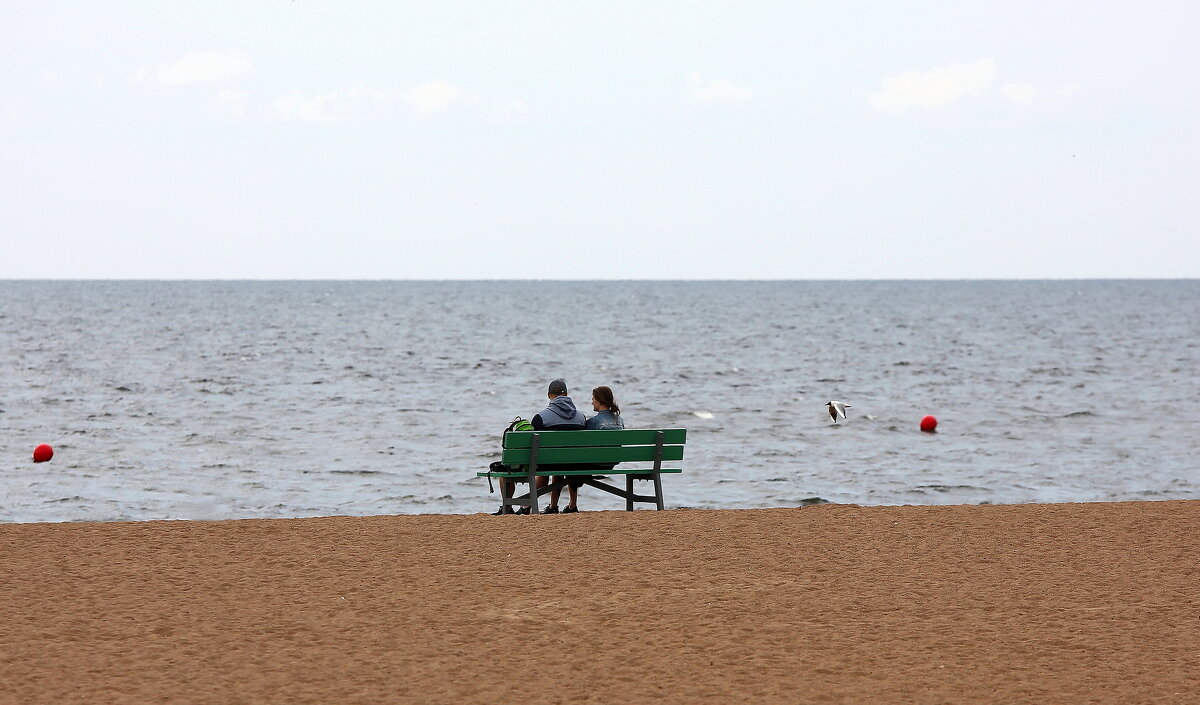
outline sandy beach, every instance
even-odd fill
[[[440,515],[236,521],[0,525],[0,703],[569,703],[710,702],[853,703],[1195,703],[1200,697],[1200,501],[1142,503],[919,507],[820,506],[772,510],[594,512],[533,517]]]

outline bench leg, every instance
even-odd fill
[[[632,475],[626,475],[626,511],[634,511],[634,481]]]
[[[656,438],[655,454],[653,470],[653,480],[655,491],[655,498],[658,511],[664,509],[662,494],[661,475],[660,471],[662,463],[664,435],[663,431],[657,431]]]
[[[540,443],[540,434],[534,434],[532,439],[530,461],[527,467],[528,477],[528,483],[530,488],[529,499],[529,504],[530,512],[533,516],[539,514],[538,491],[536,483],[536,477],[538,454]]]
[[[515,507],[521,503],[521,498],[516,496],[517,484],[513,479],[507,478],[500,478],[501,485],[502,507],[515,512]]]
[[[539,513],[539,504],[538,500],[539,494],[539,489],[536,484],[536,477],[530,474],[529,481],[530,488],[529,497],[529,503],[530,513],[535,515]]]

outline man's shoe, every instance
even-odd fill
[[[560,510],[557,506],[548,506],[541,512],[544,514],[558,514]]]
[[[571,513],[579,513],[577,507],[568,506],[562,510],[562,514]]]
[[[496,515],[513,514],[514,512],[511,506],[502,506],[495,512],[491,515]]]
[[[531,514],[531,507],[523,507],[516,511],[517,514],[523,515],[527,515]]]

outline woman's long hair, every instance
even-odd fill
[[[616,404],[612,390],[607,386],[598,386],[592,390],[592,395],[594,399],[611,410],[613,414],[619,416],[620,412],[619,406]]]

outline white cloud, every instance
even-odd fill
[[[238,90],[221,90],[218,95],[218,100],[220,104],[227,107],[233,115],[238,116],[243,115],[243,103],[250,91],[243,89]]]
[[[1000,92],[1003,97],[1014,102],[1026,104],[1032,102],[1042,91],[1032,84],[1015,82],[1010,82],[1003,85]]]
[[[497,121],[513,121],[523,119],[532,113],[530,106],[521,99],[502,100],[485,98],[467,93],[447,82],[438,80],[422,83],[399,92],[381,89],[368,83],[358,82],[321,94],[292,91],[275,99],[274,105],[282,116],[291,120],[321,123],[366,122],[394,117],[397,109],[412,110],[428,114],[436,113],[463,105],[474,108],[472,114],[479,119]],[[246,91],[221,91],[219,101],[238,113]]]
[[[747,101],[753,97],[753,91],[750,86],[738,86],[726,80],[713,80],[705,81],[702,75],[698,73],[689,73],[687,77],[687,84],[685,88],[685,94],[688,100],[694,103],[737,102]]]
[[[321,123],[329,123],[342,122],[342,117],[326,112],[326,104],[338,96],[337,92],[321,95],[307,95],[297,91],[293,91],[288,94],[280,97],[274,103],[276,107],[287,119]]]
[[[182,85],[201,82],[209,82],[244,73],[250,70],[252,63],[248,57],[238,52],[229,52],[223,53],[211,51],[190,53],[177,61],[160,66],[154,75],[160,85]]]
[[[1071,83],[1073,84],[1068,84],[1057,87],[1055,91],[1058,95],[1067,97],[1072,96],[1080,92],[1081,86],[1078,84]]]
[[[932,110],[944,107],[968,95],[978,96],[987,90],[997,74],[994,59],[986,58],[969,63],[958,62],[924,71],[908,71],[885,79],[879,91],[866,94],[868,101],[878,110],[891,113],[902,113],[912,109]]]
[[[415,86],[406,91],[402,95],[403,99],[420,112],[427,113],[439,112],[448,108],[463,97],[464,93],[460,89],[445,81],[438,80],[423,83]]]

